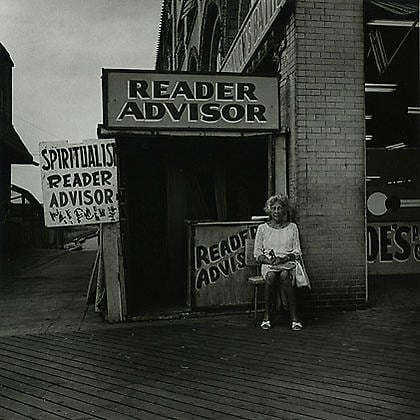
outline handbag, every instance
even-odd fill
[[[297,260],[296,265],[296,276],[295,283],[297,288],[307,287],[310,289],[311,287],[308,275],[307,275],[303,262]]]

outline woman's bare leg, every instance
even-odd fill
[[[268,272],[266,275],[265,281],[264,298],[264,306],[265,310],[263,320],[266,321],[270,319],[270,313],[271,305],[275,287],[275,283],[277,279],[277,273],[273,272]]]
[[[290,317],[292,321],[299,321],[299,317],[297,313],[296,294],[295,289],[292,284],[290,272],[286,270],[280,271],[280,286],[282,293],[287,297],[289,313],[290,313]]]

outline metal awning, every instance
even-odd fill
[[[417,0],[401,0],[397,1],[391,0],[367,0],[367,5],[375,6],[385,11],[397,16],[402,17],[408,17],[417,18],[419,10],[419,5]]]

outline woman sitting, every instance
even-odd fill
[[[301,251],[298,228],[296,224],[290,221],[290,205],[287,197],[283,195],[273,195],[266,201],[265,210],[269,217],[269,221],[258,226],[255,239],[254,251],[254,255],[257,261],[262,264],[261,272],[265,282],[265,313],[260,328],[267,329],[271,328],[270,317],[270,308],[276,291],[280,289],[280,295],[283,303],[288,309],[290,314],[292,330],[297,331],[302,329],[302,324],[297,314],[296,295],[294,284],[296,263],[294,262],[301,258]]]

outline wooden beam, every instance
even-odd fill
[[[126,316],[125,290],[123,270],[122,269],[122,256],[120,242],[120,231],[118,223],[103,224],[102,230],[103,232],[103,257],[107,305],[107,309],[106,318],[108,322],[120,322],[125,320]]]

